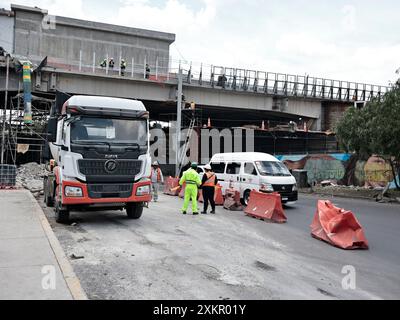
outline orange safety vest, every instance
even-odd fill
[[[207,179],[205,183],[204,182],[203,187],[215,187],[215,178],[216,178],[214,173],[206,173]]]
[[[157,181],[161,181],[161,169],[159,168],[155,169],[157,170]],[[149,178],[151,179],[152,175],[153,171],[154,173],[154,168],[151,168],[151,174]]]

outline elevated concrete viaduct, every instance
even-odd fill
[[[13,56],[32,61],[35,66],[33,75],[32,90],[34,94],[54,95],[57,90],[71,94],[102,95],[144,100],[154,118],[161,119],[163,114],[171,114],[176,113],[177,74],[179,69],[183,71],[183,95],[187,103],[195,102],[196,108],[201,110],[204,118],[219,118],[221,125],[229,126],[248,124],[252,122],[259,125],[262,120],[280,121],[285,122],[302,119],[307,122],[310,129],[319,130],[332,129],[344,110],[358,101],[367,101],[374,97],[379,97],[387,91],[386,87],[309,77],[190,63],[183,61],[172,61],[169,55],[169,47],[175,40],[174,34],[87,21],[49,15],[46,10],[16,5],[11,5],[11,12],[2,11],[0,26],[5,30],[13,30],[13,36],[8,35],[1,46],[12,49]],[[21,87],[18,78],[18,70],[11,70],[8,91],[17,92]],[[115,66],[108,64],[104,67],[100,67],[100,61],[114,57]],[[0,91],[5,90],[5,78],[0,70]],[[124,70],[119,67],[122,58],[128,63]]]

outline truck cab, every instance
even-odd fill
[[[149,129],[148,112],[141,101],[106,97],[86,96],[73,96],[64,103],[60,112],[56,112],[50,119],[48,125],[48,145],[51,155],[51,159],[48,165],[50,173],[44,180],[45,203],[49,206],[54,206],[57,222],[63,223],[69,221],[70,210],[120,210],[125,209],[129,218],[136,219],[141,217],[144,205],[151,200],[149,175],[151,163],[149,141]]]

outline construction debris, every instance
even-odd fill
[[[29,190],[33,193],[39,193],[43,191],[43,177],[48,175],[48,171],[46,169],[44,164],[38,164],[34,162],[24,164],[18,167],[17,172],[16,182],[17,186],[22,187]]]

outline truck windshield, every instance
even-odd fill
[[[91,144],[96,142],[101,143],[125,145],[136,145],[143,146],[147,145],[147,121],[140,119],[113,119],[89,117],[81,116],[79,120],[71,122],[71,143],[79,143],[81,144],[86,142]]]
[[[289,171],[286,166],[282,163],[277,161],[256,161],[256,165],[261,175],[268,176],[291,176],[290,172]]]

